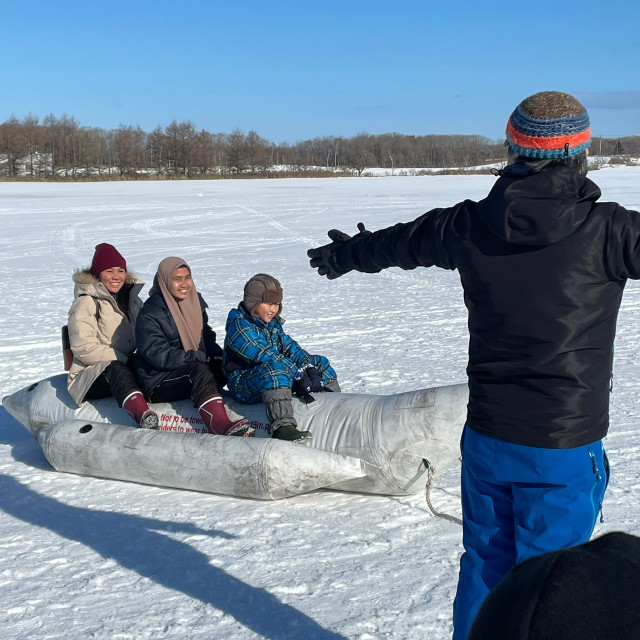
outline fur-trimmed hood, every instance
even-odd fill
[[[74,290],[74,298],[84,295],[89,295],[95,298],[101,298],[108,299],[112,297],[99,279],[91,273],[89,268],[77,269],[73,274],[72,279],[75,285]],[[127,270],[125,280],[125,287],[128,286],[136,296],[146,283],[136,277],[134,272]]]
[[[75,271],[72,278],[74,283],[74,300],[69,311],[68,329],[74,357],[69,373],[68,382],[69,393],[76,403],[82,403],[87,392],[109,363],[115,360],[126,363],[135,350],[135,322],[142,305],[139,294],[145,282],[137,279],[133,273],[127,272],[125,283],[117,296],[111,295],[101,282],[86,269]]]
[[[80,269],[76,269],[73,274],[72,279],[75,284],[80,284],[85,285],[94,284],[94,285],[99,283],[99,279],[90,272],[90,267]],[[125,281],[126,284],[133,284],[143,282],[138,280],[134,272],[127,269]]]

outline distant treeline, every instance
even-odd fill
[[[148,176],[182,177],[267,175],[297,173],[347,172],[361,174],[366,167],[397,168],[430,168],[471,167],[504,161],[507,157],[504,140],[496,141],[477,135],[427,135],[417,136],[392,133],[373,135],[362,133],[350,138],[329,136],[296,142],[277,144],[263,138],[255,132],[210,133],[188,121],[177,122],[146,132],[139,127],[125,126],[109,130],[81,126],[73,116],[47,116],[42,121],[30,114],[21,119],[13,117],[0,125],[0,173],[5,176],[60,177],[75,177],[103,175],[136,178]],[[609,156],[627,154],[640,156],[640,136],[618,139],[594,139],[592,148],[595,153]]]

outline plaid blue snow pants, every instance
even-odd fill
[[[270,363],[259,364],[249,369],[233,371],[228,376],[227,386],[236,399],[245,403],[260,403],[263,391],[271,389],[290,388],[293,383],[293,375],[288,367],[275,361]],[[321,375],[323,386],[337,379],[336,373],[330,365],[328,359],[323,356],[311,355],[311,363]]]

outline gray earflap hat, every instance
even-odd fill
[[[283,291],[278,280],[267,274],[262,273],[258,273],[251,278],[245,285],[243,302],[246,309],[251,312],[255,306],[261,303],[276,304],[280,306],[280,312],[282,308]]]

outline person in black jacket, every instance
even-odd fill
[[[308,251],[311,266],[332,280],[352,270],[371,273],[396,265],[404,269],[435,266],[458,270],[463,288],[470,335],[467,373],[470,393],[467,420],[461,443],[462,455],[463,553],[454,611],[454,640],[463,640],[485,596],[515,564],[542,553],[583,543],[592,533],[610,474],[602,442],[608,428],[609,388],[617,314],[626,280],[640,278],[640,215],[615,203],[599,203],[600,189],[586,177],[590,127],[587,110],[571,95],[554,91],[535,94],[519,104],[508,121],[509,162],[486,198],[478,202],[467,200],[449,208],[435,209],[414,220],[371,233],[361,225],[354,238],[334,229],[328,233],[332,243]]]
[[[213,434],[241,436],[254,435],[247,419],[230,420],[219,392],[226,382],[222,367],[222,349],[216,342],[216,336],[209,325],[206,310],[207,306],[195,287],[188,264],[179,257],[169,257],[160,262],[149,297],[138,315],[136,326],[136,340],[137,350],[133,366],[137,378],[150,402],[168,402],[191,397],[199,410],[206,430]]]

